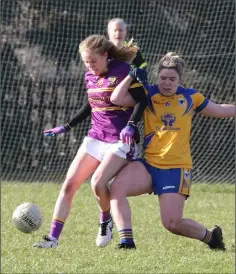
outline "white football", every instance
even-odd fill
[[[30,233],[39,229],[42,223],[43,219],[42,213],[40,208],[36,205],[31,203],[26,202],[18,206],[13,213],[12,219],[14,224],[16,228],[22,232],[26,233]]]

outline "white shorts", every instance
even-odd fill
[[[93,138],[89,137],[85,137],[81,146],[81,149],[85,152],[97,159],[97,160],[102,161],[105,155],[110,152],[124,159],[131,160],[136,159],[138,155],[138,148],[137,144],[133,144],[131,145],[125,144],[120,141],[119,141],[115,143],[109,143],[97,140]]]

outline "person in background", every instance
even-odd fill
[[[113,18],[108,22],[107,29],[107,33],[110,41],[115,45],[119,47],[125,44],[133,43],[132,42],[132,38],[130,42],[129,43],[126,39],[127,33],[127,25],[125,21],[123,19],[119,18]],[[147,67],[147,63],[142,54],[139,48],[137,48],[137,52],[135,57],[133,61],[132,62],[132,67],[135,68],[141,68],[146,69]]]

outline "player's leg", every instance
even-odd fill
[[[98,203],[99,207],[100,214],[100,218],[99,231],[96,240],[96,245],[100,247],[104,247],[108,244],[112,237],[112,229],[113,225],[111,216],[110,211],[110,196],[109,192],[108,185],[109,180],[113,178],[127,163],[127,160],[118,156],[111,152],[108,152],[104,157],[101,163],[93,175],[91,181],[91,186]]]
[[[220,228],[216,227],[211,231],[207,229],[199,223],[191,219],[187,219],[183,218],[183,214],[185,201],[187,196],[189,196],[191,179],[191,171],[182,169],[172,169],[168,170],[157,170],[157,180],[153,184],[154,193],[159,195],[159,200],[161,219],[164,227],[172,233],[190,238],[197,239],[207,244],[212,248],[218,248],[223,250],[225,249],[222,236],[222,232]]]
[[[152,188],[151,177],[144,165],[144,164],[138,161],[135,161],[130,163],[120,171],[111,185],[110,190],[111,208],[114,220],[116,224],[119,234],[120,239],[119,248],[135,248],[133,236],[132,226],[131,219],[131,212],[127,197],[133,196],[137,196],[143,194],[152,192]]]
[[[100,165],[94,174],[91,180],[91,184],[94,194],[97,199],[100,211],[100,222],[98,235],[96,241],[97,246],[103,247],[108,244],[112,237],[112,219],[110,213],[110,197],[108,187],[109,181],[129,162],[127,161],[137,157],[138,149],[137,145],[134,143],[130,145],[122,143],[121,141],[111,144],[103,143],[104,155],[103,159]]]
[[[91,179],[91,186],[95,196],[98,202],[99,208],[101,212],[106,212],[110,211],[110,197],[109,193],[108,184],[109,180],[113,178],[128,162],[127,160],[116,155],[111,152],[108,152],[104,157],[104,158],[99,166],[94,173]],[[107,221],[109,218],[104,217],[100,215],[101,221]]]
[[[74,195],[79,187],[96,169],[99,166],[100,162],[99,160],[90,155],[86,151],[87,141],[86,138],[81,147],[78,151],[76,156],[70,166],[55,205],[52,222],[51,223],[50,232],[48,236],[44,236],[44,242],[39,242],[34,244],[34,247],[43,248],[48,248],[57,246],[58,239],[62,231],[66,218],[68,217]]]

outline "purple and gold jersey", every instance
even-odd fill
[[[190,150],[190,135],[193,111],[199,112],[207,106],[208,100],[201,94],[195,90],[179,86],[175,95],[170,97],[166,97],[161,95],[157,86],[153,85],[154,86],[145,86],[147,93],[149,103],[144,113],[144,129],[145,133],[144,144],[145,152],[144,157],[149,165],[162,169],[179,168],[192,168],[192,162]]]
[[[108,65],[108,69],[107,72],[100,76],[93,75],[91,72],[87,72],[85,76],[85,80],[88,97],[89,102],[92,109],[91,118],[91,128],[89,131],[88,136],[101,141],[112,143],[119,141],[119,135],[122,129],[126,126],[129,119],[133,111],[133,107],[126,108],[112,104],[110,100],[110,96],[115,88],[128,74],[130,70],[130,65],[124,62],[116,60],[111,60]]]

